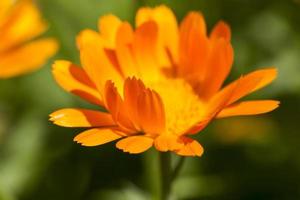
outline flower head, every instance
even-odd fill
[[[34,71],[44,64],[44,62],[56,52],[58,47],[57,42],[53,39],[49,38],[33,40],[35,38],[45,32],[47,28],[46,23],[42,19],[38,10],[31,0],[19,0],[15,1],[11,0],[1,0],[0,3],[0,78],[7,78]]]
[[[77,38],[77,42],[80,53],[82,68],[75,65],[68,61],[56,61],[53,67],[53,73],[56,80],[64,89],[92,103],[105,108],[107,112],[93,110],[70,108],[58,110],[50,115],[53,122],[58,125],[68,127],[85,127],[90,128],[75,137],[75,141],[85,146],[91,146],[100,145],[115,140],[119,140],[116,144],[117,148],[130,153],[141,153],[153,146],[160,151],[171,151],[184,156],[201,156],[203,152],[202,146],[189,136],[197,133],[207,126],[213,119],[241,115],[254,115],[268,112],[278,107],[279,102],[271,100],[243,101],[237,102],[241,98],[269,84],[276,76],[276,68],[269,68],[255,71],[244,76],[224,87],[222,85],[229,73],[233,62],[233,51],[230,41],[231,35],[229,26],[224,22],[219,22],[208,36],[205,22],[200,12],[190,12],[178,26],[174,15],[170,9],[164,6],[153,8],[141,8],[137,13],[135,31],[129,24],[112,15],[101,17],[99,21],[99,32],[88,30],[82,31]]]

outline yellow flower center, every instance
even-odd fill
[[[166,118],[166,125],[165,134],[171,134],[180,135],[184,133],[191,128],[198,122],[200,121],[203,116],[205,111],[205,107],[204,102],[202,102],[192,88],[187,82],[182,79],[174,79],[166,78],[154,83],[147,83],[146,85],[158,92],[162,99],[164,106]]]

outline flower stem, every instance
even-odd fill
[[[172,175],[171,166],[171,156],[169,152],[161,152],[160,155],[160,173],[161,183],[160,200],[169,200],[171,191],[171,173]]]
[[[161,187],[160,192],[160,200],[169,200],[172,192],[172,185],[174,181],[178,176],[181,169],[184,163],[185,159],[185,157],[180,157],[174,168],[174,170],[172,169],[171,160],[171,154],[168,152],[162,152],[159,154],[160,158],[160,183]]]
[[[184,163],[186,157],[181,156],[179,159],[178,163],[176,165],[171,177],[171,182],[172,182],[177,178],[182,167]]]

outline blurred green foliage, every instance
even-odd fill
[[[136,10],[143,5],[153,6],[163,4],[170,6],[181,20],[189,10],[203,11],[210,29],[220,18],[226,21],[232,26],[235,61],[230,79],[263,66],[276,66],[279,70],[279,77],[271,86],[255,94],[250,98],[261,97],[279,99],[282,103],[280,108],[274,112],[258,117],[236,118],[220,120],[212,124],[203,132],[197,136],[205,148],[205,155],[200,158],[188,158],[183,170],[174,186],[174,196],[179,199],[195,199],[218,200],[222,199],[255,200],[296,200],[300,199],[300,158],[298,154],[300,141],[299,127],[300,99],[300,25],[300,1],[296,0],[171,0],[56,0],[38,0],[37,2],[50,25],[50,29],[47,34],[56,37],[60,42],[61,48],[55,59],[67,59],[79,63],[79,58],[75,43],[76,33],[85,28],[96,28],[98,17],[104,14],[112,13],[133,23]],[[50,73],[52,59],[43,69],[29,75],[0,81],[0,200],[74,200],[78,199],[93,200],[107,199],[112,200],[129,200],[153,199],[157,190],[157,181],[156,152],[152,150],[142,155],[129,155],[116,150],[113,144],[90,148],[82,147],[72,142],[73,135],[81,131],[57,127],[48,122],[47,115],[57,109],[65,107],[80,107],[89,106],[81,100],[62,91],[54,81]]]

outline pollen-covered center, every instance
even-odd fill
[[[186,132],[188,130],[193,127],[196,123],[200,121],[204,114],[204,110],[205,108],[204,104],[195,93],[192,88],[188,83],[181,79],[167,79],[157,82],[148,84],[146,85],[158,92],[162,99],[164,106],[166,118],[166,133],[179,135]]]

